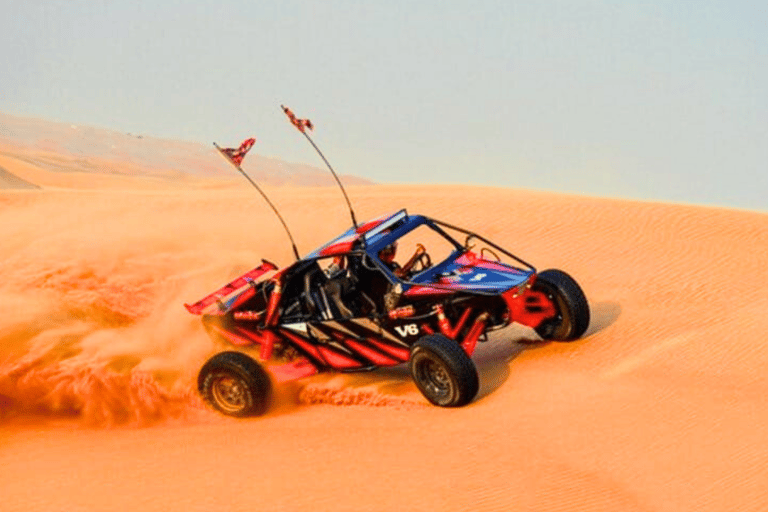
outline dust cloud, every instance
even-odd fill
[[[138,192],[98,196],[71,191],[48,191],[29,194],[9,194],[0,206],[0,223],[2,227],[0,305],[4,313],[0,319],[0,402],[2,415],[27,414],[78,416],[90,424],[141,424],[184,415],[201,407],[194,388],[196,371],[215,347],[200,327],[199,318],[189,315],[182,305],[203,295],[250,263],[248,252],[223,250],[220,235],[204,236],[211,223],[189,215],[181,196],[164,197]]]

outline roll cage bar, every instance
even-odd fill
[[[420,215],[409,215],[406,209],[401,209],[392,215],[380,224],[360,234],[346,253],[351,256],[360,256],[362,265],[372,270],[367,259],[393,284],[400,284],[407,287],[418,286],[440,289],[452,290],[451,286],[439,283],[432,283],[416,282],[399,278],[385,265],[381,262],[377,255],[380,250],[422,225],[426,225],[438,233],[457,248],[451,256],[455,256],[468,250],[468,240],[476,239],[505,255],[523,266],[532,273],[536,273],[536,268],[526,261],[486,238],[472,231],[435,219]],[[316,261],[330,257],[326,255],[320,255],[318,250],[296,263],[291,273],[299,272]],[[455,231],[467,235],[465,243],[461,244],[443,228]],[[494,293],[481,290],[472,290],[473,293],[484,295],[494,295]],[[354,228],[338,238],[354,234]]]
[[[536,269],[534,266],[522,259],[503,248],[480,235],[471,231],[434,219],[429,219],[433,224],[446,227],[453,230],[463,233],[467,235],[467,240],[475,238],[508,256],[524,266],[529,270],[535,273]],[[449,235],[442,230],[438,230],[450,239],[452,239]],[[466,247],[466,243],[461,247]]]
[[[439,220],[424,216],[409,216],[404,208],[391,217],[394,222],[384,224],[365,234],[360,241],[361,247],[356,250],[350,251],[350,254],[359,254],[363,256],[363,265],[367,266],[365,256],[369,257],[375,266],[383,273],[393,285],[398,283],[408,286],[418,286],[452,290],[451,286],[438,283],[430,283],[416,282],[399,278],[376,256],[379,251],[388,245],[422,225],[426,225],[441,235],[455,246],[457,251],[466,252],[468,248],[468,241],[474,238],[497,250],[525,267],[532,273],[536,273],[535,267],[497,244],[474,232]],[[464,245],[459,242],[442,228],[443,227],[468,235]],[[367,239],[386,232],[391,229],[390,235],[382,237],[370,245]],[[481,290],[472,290],[472,293],[483,295],[495,295],[495,293]],[[417,221],[410,225],[404,224],[397,226],[399,222],[413,220]]]

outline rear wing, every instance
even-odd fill
[[[191,314],[201,314],[213,304],[218,304],[220,311],[226,310],[229,306],[227,302],[234,299],[245,291],[245,287],[249,287],[255,292],[253,285],[258,278],[264,274],[279,269],[276,265],[266,260],[262,260],[262,264],[246,273],[192,305],[185,303],[185,307]]]

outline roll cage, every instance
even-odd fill
[[[428,283],[431,288],[438,288],[450,289],[449,287],[433,282],[435,277],[449,264],[471,249],[470,242],[476,240],[498,251],[524,267],[526,271],[535,274],[537,270],[534,266],[493,242],[475,232],[432,218],[420,215],[408,215],[404,208],[391,217],[391,222],[385,222],[365,234],[362,238],[361,244],[364,251],[375,263],[379,269],[385,274],[392,284],[400,284],[404,290],[411,286],[422,286]],[[387,246],[400,239],[421,226],[426,226],[437,233],[454,246],[455,250],[448,257],[426,269],[415,274],[409,279],[404,279],[397,276],[378,257],[378,253]],[[460,243],[446,231],[446,229],[466,235],[464,244]],[[475,289],[474,293],[492,295],[495,293]]]
[[[398,287],[402,293],[415,286],[450,291],[454,291],[451,286],[436,282],[445,269],[463,255],[470,252],[470,242],[475,240],[508,257],[525,268],[526,273],[534,274],[536,270],[533,266],[486,238],[472,231],[421,215],[410,215],[403,209],[391,215],[350,230],[313,252],[292,266],[286,273],[287,286],[284,300],[293,297],[303,302],[304,306],[291,305],[294,310],[302,308],[305,315],[309,310],[320,309],[322,318],[334,318],[334,312],[344,308],[342,304],[335,305],[333,300],[323,288],[330,280],[339,279],[343,288],[345,279],[361,278],[360,273],[377,273],[386,279],[388,287],[381,285],[377,291],[375,286],[361,292],[362,309],[367,310],[366,304],[371,305],[370,310],[380,314],[384,308],[381,297],[386,289]],[[397,276],[378,256],[380,251],[423,225],[429,228],[449,243],[454,248],[446,258],[406,278]],[[345,264],[335,270],[318,272],[321,261],[346,260]],[[466,235],[464,245],[455,239],[448,230]],[[474,289],[471,293],[481,295],[498,295],[493,291]],[[501,264],[516,270],[522,269]]]

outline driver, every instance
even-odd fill
[[[395,257],[397,254],[397,239],[395,241],[379,251],[379,259],[391,270],[396,270],[400,268],[400,265],[395,261]]]
[[[398,277],[402,277],[405,273],[399,264],[394,260],[397,252],[397,241],[394,241],[379,251],[378,256],[381,261]]]
[[[379,251],[378,255],[381,261],[394,273],[396,277],[403,279],[408,279],[412,269],[419,258],[425,255],[426,251],[423,245],[417,243],[417,248],[411,259],[402,266],[394,260],[397,250],[397,241],[394,241],[383,249]],[[430,265],[428,263],[425,268]]]

